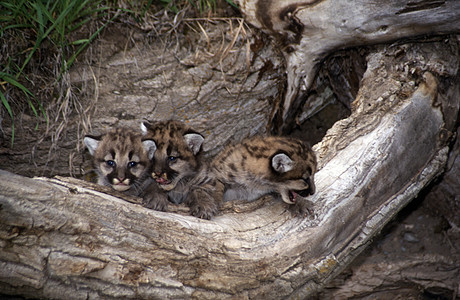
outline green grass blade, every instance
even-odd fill
[[[4,6],[8,9],[9,9],[12,14],[12,18],[14,19],[18,19],[17,18],[20,13],[21,9],[23,9],[24,5],[24,1],[25,2],[28,0],[23,0],[16,3],[11,3],[11,1],[3,1],[1,2],[2,6]]]
[[[41,3],[30,3],[35,9],[36,10],[38,27],[38,36],[43,36],[44,34],[45,23],[44,21],[43,14],[43,10],[41,6]]]
[[[152,4],[154,0],[149,0],[146,5],[142,8],[141,13],[141,17],[144,18],[145,16],[145,15]]]
[[[13,114],[10,106],[7,100],[2,92],[0,90],[0,97],[2,101],[3,106],[5,107],[7,111],[11,118],[12,120],[13,118]]]
[[[12,132],[11,143],[11,147],[13,146],[14,142],[15,129],[14,124],[14,116],[12,112],[11,108],[7,100],[2,92],[0,90],[0,98],[4,107],[5,107],[7,111],[10,116],[12,123]]]
[[[226,0],[227,3],[236,8],[238,8],[238,6],[231,0]]]
[[[71,4],[60,14],[57,19],[53,21],[52,19],[48,20],[52,22],[52,24],[43,34],[39,35],[37,35],[37,38],[35,44],[33,48],[27,57],[19,71],[16,75],[16,78],[19,78],[27,64],[28,64],[32,57],[35,53],[43,40],[48,37],[50,33],[54,30],[59,23],[63,22],[63,21],[68,14],[73,10],[74,6],[72,3],[76,3],[75,2],[71,2]],[[43,5],[38,5],[31,4],[37,11],[39,21],[37,22],[40,22],[40,17],[42,17],[43,9],[42,11]]]
[[[77,40],[70,43],[71,45],[75,45],[86,44],[90,42],[90,40],[88,39],[79,39],[81,40]]]
[[[14,77],[9,74],[4,72],[0,72],[0,78],[14,86],[22,90],[24,93],[32,96],[32,94],[27,88],[17,81]]]
[[[83,19],[79,22],[70,25],[68,31],[66,32],[73,32],[81,27],[85,24],[89,22],[94,18],[92,16],[84,19]]]
[[[25,95],[30,108],[31,108],[35,116],[38,118],[38,113],[34,105],[30,99],[31,96],[33,98],[38,102],[40,110],[46,119],[47,119],[46,114],[41,104],[29,90],[23,85],[17,81],[14,77],[9,74],[2,72],[0,72],[0,78],[2,78],[5,82],[9,83],[17,88],[19,88]]]
[[[26,28],[32,28],[32,26],[27,24],[14,24],[10,25],[0,28],[0,34],[1,34],[5,31],[9,29],[13,29]]]

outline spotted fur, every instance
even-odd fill
[[[216,179],[223,183],[225,188],[222,200],[227,201],[239,199],[251,201],[267,194],[275,194],[280,196],[283,201],[289,204],[294,213],[304,215],[312,213],[312,203],[305,198],[315,193],[314,175],[317,164],[315,154],[307,144],[298,139],[283,137],[253,137],[244,140],[240,143],[228,146],[214,158],[211,164],[211,170]]]
[[[197,174],[202,173],[203,165],[200,157],[201,147],[205,137],[193,130],[182,122],[169,120],[150,124],[145,121],[141,126],[145,139],[150,139],[154,141],[156,148],[152,160],[152,177],[157,184],[156,190],[152,190],[150,198],[145,205],[155,209],[164,210],[166,207],[167,200],[176,204],[185,203],[190,207],[192,215],[209,220],[218,210],[218,206],[213,196],[207,192],[202,193],[199,189],[193,188],[197,185]],[[158,194],[158,190],[163,192]]]
[[[108,186],[115,190],[132,195],[139,196],[143,191],[152,181],[150,177],[151,158],[153,157],[154,145],[154,141],[146,139],[142,140],[140,134],[125,128],[117,128],[98,136],[86,135],[84,139],[85,144],[93,158],[93,162],[98,178],[98,184]]]

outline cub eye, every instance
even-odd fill
[[[111,160],[107,160],[109,161],[106,161],[106,164],[111,167],[115,167],[116,165],[115,161]]]
[[[173,162],[175,162],[177,159],[177,157],[171,156],[169,156],[168,159],[168,161]]]
[[[132,161],[128,163],[128,167],[130,168],[134,167],[139,163]]]

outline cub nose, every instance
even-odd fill
[[[121,170],[119,170],[116,175],[116,179],[117,179],[121,182],[126,179],[126,175],[125,172],[124,172]]]
[[[167,179],[167,174],[163,172],[152,172],[152,176],[154,179],[159,178]]]

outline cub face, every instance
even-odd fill
[[[148,178],[151,164],[150,160],[153,156],[155,144],[152,140],[146,139],[142,140],[140,135],[128,129],[122,128],[117,128],[99,136],[86,135],[84,139],[84,143],[93,157],[93,163],[98,175],[98,183],[102,185],[109,186],[118,191],[125,192],[129,192],[136,195],[140,193],[141,185],[146,178]]]
[[[140,125],[145,139],[153,140],[155,145],[155,150],[152,159],[152,177],[157,183],[162,190],[168,192],[176,188],[183,179],[194,176],[200,167],[200,162],[198,157],[204,138],[201,134],[195,132],[184,124],[177,121],[166,121],[150,124],[145,122]]]
[[[310,210],[310,203],[304,198],[315,193],[314,174],[316,170],[316,156],[309,146],[300,140],[286,137],[254,137],[243,140],[240,144],[227,146],[213,161],[211,165],[213,171],[216,176],[226,187],[224,195],[224,201],[240,199],[254,200],[263,195],[272,193],[279,194],[284,202],[295,205],[293,209],[302,214],[307,214]]]
[[[171,121],[156,122],[152,124],[146,123],[141,124],[141,128],[145,139],[153,140],[155,145],[155,150],[152,159],[152,178],[156,181],[157,185],[152,185],[148,188],[153,191],[144,196],[145,206],[163,211],[168,201],[178,204],[183,203],[190,207],[190,213],[194,216],[205,219],[211,219],[218,211],[219,206],[214,197],[214,185],[209,190],[204,186],[208,181],[205,165],[202,166],[200,159],[200,149],[205,138],[181,122]],[[153,187],[158,190],[163,191],[158,193]]]
[[[271,159],[271,166],[275,174],[275,176],[283,184],[276,188],[277,192],[280,194],[283,201],[289,204],[295,204],[299,197],[306,197],[315,193],[314,174],[316,166],[316,160],[312,157],[305,156],[300,153],[295,152],[290,155],[283,152],[275,154]]]

